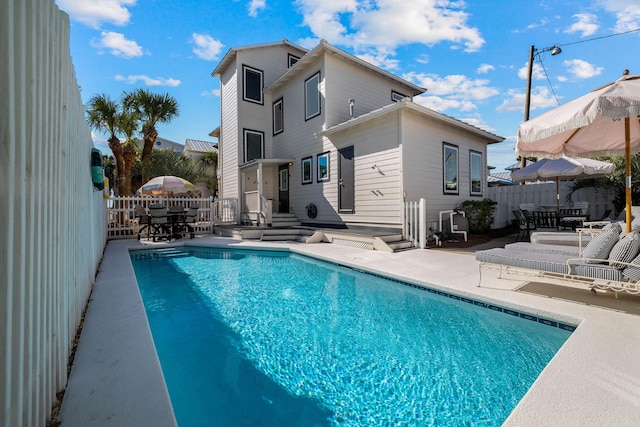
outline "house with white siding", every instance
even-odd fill
[[[310,51],[284,40],[280,42],[231,48],[212,73],[221,83],[221,126],[214,132],[219,138],[219,197],[228,200],[237,200],[243,218],[250,218],[255,223],[270,223],[271,213],[293,213],[303,223],[313,225],[360,225],[386,227],[401,227],[404,201],[427,200],[427,221],[437,221],[439,211],[454,209],[462,201],[472,198],[482,199],[487,194],[486,163],[487,144],[502,142],[504,138],[419,105],[412,100],[426,90],[322,41]]]

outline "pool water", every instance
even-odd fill
[[[570,331],[526,319],[511,310],[490,309],[453,296],[444,296],[373,275],[286,252],[276,252],[203,248],[185,248],[160,251],[132,251],[132,261],[179,426],[461,426],[500,426],[542,370],[570,335]]]

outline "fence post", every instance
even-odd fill
[[[426,220],[426,209],[427,211],[426,199],[420,197],[419,204],[419,246],[421,250],[426,248],[427,227]]]

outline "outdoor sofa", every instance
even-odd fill
[[[483,268],[499,269],[499,278],[508,273],[558,278],[586,285],[595,293],[595,288],[612,290],[616,293],[621,292],[640,294],[640,234],[637,230],[627,234],[623,233],[620,223],[610,223],[603,228],[599,234],[595,235],[581,252],[579,247],[530,243],[514,243],[501,248],[488,249],[476,252],[476,258],[480,263],[480,280],[477,286],[481,285]]]

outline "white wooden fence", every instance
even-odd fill
[[[106,241],[106,205],[101,191],[94,191],[91,180],[90,157],[93,145],[90,130],[85,121],[84,110],[69,50],[69,15],[59,11],[53,0],[1,0],[0,5],[0,178],[0,426],[41,427],[46,425],[57,393],[64,389],[67,382],[67,366],[75,335],[88,299]]]
[[[411,242],[413,246],[422,249],[426,249],[427,239],[427,233],[428,227],[426,217],[426,200],[422,198],[417,202],[403,202],[403,222],[402,227],[403,239]]]
[[[534,183],[525,185],[493,187],[489,187],[488,198],[498,202],[494,216],[493,228],[501,228],[511,224],[513,217],[513,210],[518,210],[521,203],[533,203],[536,207],[549,206],[555,206],[557,202],[556,182]],[[613,208],[613,196],[610,192],[599,189],[587,188],[579,190],[573,194],[571,202],[565,201],[571,187],[571,182],[560,182],[560,206],[571,207],[573,202],[583,201],[589,203],[588,213],[591,219],[598,219],[609,209]]]

